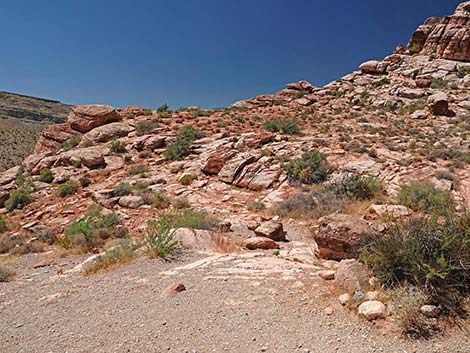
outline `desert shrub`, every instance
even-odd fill
[[[111,193],[113,197],[119,197],[128,195],[132,193],[132,188],[130,184],[125,182],[120,182],[112,191]]]
[[[390,84],[390,79],[387,77],[385,77],[381,79],[373,82],[372,85],[373,88],[378,88],[385,85]]]
[[[0,215],[0,233],[2,233],[8,230],[7,224],[6,223],[6,219],[4,215]]]
[[[247,209],[250,211],[261,211],[265,209],[266,207],[266,206],[263,202],[257,201],[253,201],[249,203],[248,202]]]
[[[393,300],[394,304],[397,309],[396,315],[398,324],[401,329],[404,336],[416,339],[422,338],[427,339],[437,332],[438,328],[434,322],[423,315],[420,311],[421,306],[426,304],[429,300],[429,297],[420,289],[416,287],[406,285],[390,290],[390,296]]]
[[[206,229],[211,229],[218,225],[218,220],[208,215],[208,213],[204,211],[196,211],[189,208],[185,209],[170,212],[162,213],[159,218],[163,222],[170,225],[172,229],[173,228],[183,228]]]
[[[349,178],[343,183],[338,183],[331,186],[335,192],[339,195],[344,195],[350,199],[367,200],[372,199],[384,194],[384,188],[381,182],[377,178],[369,176],[362,175],[358,175],[351,178]]]
[[[327,188],[323,188],[321,189],[309,192],[302,192],[289,197],[283,201],[274,208],[275,213],[283,217],[304,217],[306,216],[316,218],[323,216],[342,209],[345,205],[347,201],[344,197],[339,195],[331,189]]]
[[[136,125],[136,131],[137,135],[144,135],[152,131],[157,128],[158,124],[159,123],[155,120],[145,120],[143,121],[139,121]]]
[[[470,74],[470,66],[459,66],[457,75],[459,78],[464,78],[465,76]]]
[[[432,182],[413,182],[401,186],[398,195],[398,201],[402,204],[416,211],[422,211],[441,214],[446,213],[455,207],[455,203],[450,192],[438,189]]]
[[[91,147],[95,144],[91,141],[87,139],[82,143],[82,147],[86,148]]]
[[[88,275],[109,270],[110,268],[130,262],[136,255],[129,240],[122,240],[111,248],[105,251],[105,253],[100,256],[89,266],[85,268],[84,274]]]
[[[60,147],[61,148],[65,150],[70,150],[77,146],[80,142],[81,140],[81,136],[79,135],[74,135],[61,144]]]
[[[169,108],[170,107],[166,104],[165,104],[161,105],[161,106],[157,108],[157,112],[160,113],[167,112]]]
[[[171,203],[171,199],[168,196],[161,192],[146,192],[141,195],[143,199],[145,204],[150,205],[157,209],[165,209],[169,207]]]
[[[212,114],[211,111],[202,109],[198,107],[199,108],[190,111],[190,114],[194,117],[210,116]]]
[[[303,154],[301,158],[296,160],[290,161],[284,165],[284,168],[287,173],[288,177],[290,183],[316,184],[326,180],[328,174],[330,169],[325,156],[323,153],[317,150],[314,150]]]
[[[10,193],[9,198],[5,202],[4,207],[9,211],[16,209],[21,209],[32,201],[32,192],[34,191],[34,187],[31,179],[22,177],[21,176],[16,179],[16,190]]]
[[[82,217],[76,220],[66,227],[64,237],[58,240],[58,243],[65,248],[69,249],[78,247],[86,251],[89,251],[102,245],[104,241],[110,238],[122,238],[127,235],[125,228],[120,227],[120,219],[118,215],[114,213],[110,213],[103,216],[96,210],[90,210]]]
[[[148,167],[145,165],[141,164],[137,164],[130,167],[129,172],[131,175],[144,174],[148,171]]]
[[[409,284],[424,290],[434,304],[443,306],[453,312],[462,313],[461,298],[470,295],[470,231],[470,212],[464,211],[461,215],[451,211],[443,216],[431,216],[423,215],[401,222],[396,222],[390,227],[387,235],[372,236],[367,242],[361,253],[361,258],[375,273],[383,285],[391,287]]]
[[[79,182],[82,187],[86,187],[90,185],[91,183],[91,181],[89,177],[85,176],[84,176],[79,179]]]
[[[296,121],[291,119],[274,119],[267,121],[263,126],[264,129],[271,132],[276,133],[278,133],[290,135],[298,134],[300,131]]]
[[[146,150],[142,150],[144,151],[139,152],[139,158],[145,159],[149,157],[150,155],[150,151]]]
[[[57,195],[61,197],[64,197],[75,194],[79,189],[79,183],[74,181],[69,181],[65,183],[58,186],[57,191]]]
[[[126,148],[124,144],[119,140],[117,139],[115,139],[111,141],[110,146],[110,152],[117,153],[124,153],[126,152]]]
[[[39,181],[47,183],[51,183],[54,179],[53,173],[52,173],[51,169],[47,168],[43,168],[40,172]]]
[[[446,80],[442,79],[433,79],[431,83],[430,87],[434,89],[440,89],[448,87],[448,82]]]
[[[15,274],[15,271],[9,267],[8,267],[4,265],[0,264],[0,282],[7,282],[11,280]]]
[[[299,99],[303,97],[309,93],[309,91],[305,90],[301,91],[296,92],[295,97],[297,99]]]
[[[172,113],[168,111],[162,111],[164,112],[160,112],[158,113],[159,117],[164,119],[169,118],[173,115],[170,114]]]
[[[195,179],[196,181],[198,177],[197,175],[189,174],[184,174],[179,180],[179,182],[183,185],[187,186],[191,184]]]
[[[150,109],[144,109],[144,112],[143,112],[145,116],[149,116],[153,114],[152,110]]]
[[[187,198],[185,197],[180,197],[173,199],[172,202],[171,202],[174,208],[179,210],[183,209],[190,208],[190,204]]]
[[[147,226],[147,231],[144,237],[148,255],[153,258],[165,258],[172,254],[178,246],[178,242],[174,238],[174,233],[175,231],[172,226],[168,219],[164,217],[160,217],[159,219],[155,220],[148,221]]]
[[[206,136],[206,134],[196,129],[190,125],[185,125],[178,134],[177,139],[167,146],[167,147],[163,154],[166,159],[171,160],[179,160],[183,159],[188,155],[189,155],[192,142],[195,140]]]

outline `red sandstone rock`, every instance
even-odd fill
[[[121,120],[121,116],[113,107],[106,105],[85,105],[74,107],[68,117],[67,121],[72,129],[80,132],[85,133],[97,127],[105,124],[111,122]]]

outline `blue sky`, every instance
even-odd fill
[[[88,0],[2,0],[0,15],[1,44],[0,67],[0,90],[10,91],[60,100],[71,104],[106,103],[118,107],[136,105],[154,108],[166,102],[173,108],[192,105],[207,107],[222,107],[240,99],[280,90],[287,83],[305,79],[318,87],[356,69],[361,62],[374,58],[381,58],[391,53],[398,43],[406,43],[416,27],[431,15],[443,16],[453,13],[460,0],[363,0],[359,1],[269,0]]]

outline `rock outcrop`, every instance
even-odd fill
[[[464,2],[459,5],[453,15],[444,17],[440,19],[437,17],[432,17],[427,19],[424,24],[419,27],[413,35],[408,45],[408,49],[412,54],[431,55],[434,57],[462,61],[470,61],[470,2]]]

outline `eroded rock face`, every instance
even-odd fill
[[[37,143],[34,150],[34,154],[40,154],[40,153],[53,151],[58,148],[64,143],[71,138],[79,134],[77,132],[70,128],[70,124],[64,123],[62,124],[57,124],[48,126],[47,128],[43,130],[42,134]]]
[[[80,106],[74,107],[68,117],[67,121],[72,129],[80,132],[85,133],[97,127],[105,124],[111,122],[117,121],[121,119],[121,117],[117,111],[113,107],[106,105],[84,105]]]
[[[411,53],[418,53],[424,55],[432,55],[438,58],[442,58],[450,60],[466,61],[470,61],[470,2],[464,2],[459,5],[452,16],[447,16],[441,19],[434,17],[428,18],[423,25],[419,26],[408,44],[408,48]]]
[[[101,126],[96,128],[83,135],[82,142],[87,140],[95,143],[98,142],[105,142],[109,141],[114,138],[117,138],[127,136],[132,129],[128,124],[117,122]]]

